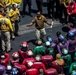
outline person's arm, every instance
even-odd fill
[[[9,18],[13,17],[13,16],[17,13],[12,10],[14,9],[10,9],[9,13],[8,14]]]
[[[9,59],[9,54],[5,53],[5,58],[6,56],[5,62],[7,66]]]
[[[33,50],[33,54],[35,55],[32,56],[36,56],[37,52],[36,51],[36,46]]]
[[[72,73],[73,69],[73,64],[71,64],[69,71],[70,75]]]
[[[17,11],[17,13],[20,17],[20,12],[18,8],[16,9]]]
[[[69,41],[67,41],[66,44],[66,49],[69,50]]]
[[[12,24],[10,20],[8,18],[8,24],[11,32],[14,32]]]
[[[4,7],[3,6],[3,5],[0,1],[0,6]]]
[[[6,69],[4,67],[4,70],[3,75],[6,75]]]
[[[76,7],[70,14],[70,15],[75,14],[76,14]]]
[[[75,6],[72,8],[72,12],[69,14],[73,15],[71,14],[76,14],[76,3],[75,3],[71,6]]]
[[[61,46],[57,45],[58,52],[62,55],[60,48],[60,47]]]
[[[19,23],[21,21],[21,17],[20,12],[18,8],[15,9],[17,10],[16,13],[17,14],[19,18]]]
[[[34,18],[31,23],[27,24],[27,26],[31,26],[36,22],[35,18]]]
[[[7,2],[6,7],[10,6],[11,4],[11,0],[8,0],[8,4]]]
[[[52,23],[48,22],[46,18],[44,16],[44,22],[49,25],[50,25],[51,27]]]
[[[10,29],[11,35],[11,39],[14,40],[15,40],[14,31],[11,21],[8,19],[9,31]]]
[[[69,55],[69,66],[70,66],[72,62],[72,58],[70,54]]]
[[[46,24],[51,25],[49,26],[53,25],[51,23],[47,21]]]
[[[45,73],[46,70],[44,63],[43,65],[42,63],[42,68]]]
[[[64,0],[63,5],[64,3],[65,8],[67,8],[68,7],[67,2],[68,1]]]
[[[30,22],[32,23],[27,24],[27,26],[31,26],[35,23]]]
[[[24,59],[22,63],[22,65],[26,65],[26,59]]]
[[[69,9],[70,11],[70,5],[68,5],[67,9],[67,13],[69,16],[70,12]]]

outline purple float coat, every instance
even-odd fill
[[[57,37],[54,41],[54,43],[58,44],[59,42],[58,38]]]
[[[68,51],[69,47],[68,49],[69,45],[69,42],[68,41],[64,43],[60,42],[57,46],[57,49],[60,54],[62,55],[62,49],[67,49]]]
[[[52,42],[51,43],[51,44],[50,48],[55,48],[56,47],[56,43]]]
[[[75,47],[76,49],[76,39],[74,40],[69,39],[68,41],[69,43],[69,52],[73,52],[76,51]]]
[[[72,33],[76,34],[76,28],[72,28],[69,32],[74,32]]]
[[[5,66],[1,65],[0,66],[0,75],[5,75],[6,73]]]

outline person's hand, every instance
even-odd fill
[[[5,63],[4,59],[2,62],[1,60],[1,63]]]
[[[68,8],[68,6],[65,7]]]
[[[30,23],[25,25],[27,25],[27,27],[29,27],[33,25],[33,23]]]
[[[54,23],[52,20],[50,28],[52,28]]]
[[[15,38],[15,37],[13,33],[11,35],[11,40],[13,40],[14,42]]]
[[[17,12],[15,12],[10,13],[12,14],[13,17],[16,13]]]
[[[15,13],[19,15],[19,12],[17,12]]]
[[[51,24],[52,25],[55,23],[52,21]]]
[[[69,12],[68,15],[71,15]]]
[[[15,40],[15,36],[13,36],[12,38],[13,42]]]
[[[30,25],[30,24],[26,24],[28,28]]]

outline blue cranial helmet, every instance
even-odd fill
[[[60,40],[64,40],[65,39],[63,35],[60,35],[59,39],[60,37]]]
[[[73,32],[69,32],[68,36],[69,35],[70,36],[74,36],[74,33]]]
[[[12,71],[12,75],[17,75],[18,73],[18,72],[17,68],[13,68]]]
[[[48,36],[46,37],[47,41],[52,42],[54,40],[50,37],[52,36]]]
[[[50,37],[48,37],[48,41],[51,42],[52,42],[52,38]]]

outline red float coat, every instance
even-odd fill
[[[43,69],[44,73],[46,69],[44,64],[41,62],[34,62],[33,65],[33,67],[39,70],[39,69]]]
[[[76,14],[76,2],[75,2],[71,5],[69,4],[67,9],[67,13],[70,13],[70,15]]]
[[[25,60],[21,63],[27,67],[29,61],[30,62],[31,61],[33,63],[37,61],[32,57],[28,58],[24,59]]]
[[[42,56],[42,61],[44,64],[47,70],[48,67],[49,69],[48,63],[51,63],[53,60],[53,56],[49,55],[44,55],[46,56]]]
[[[0,59],[0,64],[5,66],[5,68],[8,64],[9,60],[9,54],[6,53],[4,54],[5,58],[4,59]]]
[[[39,75],[38,72],[39,71],[35,68],[31,68],[31,69],[26,70],[26,75]]]
[[[58,74],[57,70],[53,68],[50,68],[45,71],[45,75],[58,75]]]
[[[14,65],[17,69],[18,67],[18,69],[21,73],[21,75],[25,75],[26,70],[26,66],[23,65],[18,63],[14,63]]]

